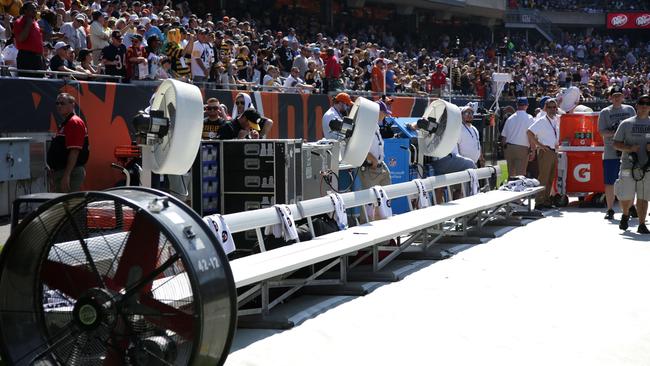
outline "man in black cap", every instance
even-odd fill
[[[262,128],[264,120],[254,108],[250,108],[246,110],[235,120],[230,121],[223,125],[219,130],[218,139],[222,140],[233,139],[256,139],[260,138],[260,132]]]
[[[614,188],[614,184],[618,176],[620,168],[620,157],[621,153],[614,148],[612,139],[621,121],[633,117],[636,113],[633,107],[628,105],[623,104],[624,98],[621,87],[616,85],[609,88],[609,99],[612,104],[602,110],[599,115],[598,124],[598,129],[604,140],[603,165],[603,169],[605,189],[605,195],[607,206],[607,212],[604,218],[611,221],[614,217],[613,205],[615,200]],[[635,208],[632,213],[635,213]]]
[[[114,30],[111,35],[111,44],[102,50],[102,62],[105,66],[105,74],[119,76],[125,78],[127,77],[125,61],[126,63],[126,46],[122,44],[122,35],[120,31]]]
[[[639,98],[636,105],[637,115],[622,121],[618,127],[612,139],[614,148],[622,152],[619,176],[615,183],[615,194],[619,199],[623,213],[619,225],[620,230],[627,230],[630,215],[629,211],[636,194],[637,200],[637,207],[639,223],[637,232],[643,234],[650,234],[650,230],[646,227],[645,223],[650,195],[650,161],[649,157],[650,139],[650,95],[646,94]]]

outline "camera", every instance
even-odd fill
[[[329,128],[333,131],[345,136],[345,138],[351,138],[354,128],[353,120],[348,117],[343,117],[343,119],[334,119],[329,122]]]
[[[439,124],[436,119],[432,117],[427,117],[429,118],[422,118],[418,119],[416,124],[417,124],[418,129],[423,130],[429,133],[430,134],[435,134],[438,129],[439,125]]]

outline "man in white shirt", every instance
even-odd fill
[[[557,155],[557,150],[559,143],[559,116],[557,115],[558,103],[553,97],[546,101],[544,109],[546,115],[536,120],[529,128],[527,132],[531,146],[537,155],[539,176],[538,177],[539,183],[546,188],[536,196],[536,209],[547,209],[552,207],[550,194],[555,175],[558,160]]]
[[[484,161],[482,153],[479,131],[472,125],[474,111],[472,107],[469,105],[461,108],[463,123],[463,128],[461,128],[461,132],[457,146],[460,155],[470,159],[479,167],[484,165]]]
[[[335,119],[342,120],[347,114],[348,109],[353,105],[353,103],[350,97],[347,93],[338,93],[334,98],[332,107],[328,109],[325,113],[322,118],[322,126],[323,134],[325,139],[331,139],[336,140],[340,139],[340,135],[331,130],[329,126],[330,122]]]
[[[285,80],[283,86],[286,92],[294,92],[292,93],[300,92],[304,92],[308,93],[312,91],[314,87],[312,85],[306,84],[304,82],[299,76],[300,70],[296,67],[292,67],[290,74]]]
[[[199,29],[197,36],[198,39],[193,44],[191,60],[191,69],[193,81],[198,82],[202,82],[208,80],[210,66],[212,65],[214,58],[213,49],[208,40],[209,29]]]
[[[86,35],[83,29],[83,26],[85,22],[85,16],[79,12],[76,16],[72,22],[68,22],[63,24],[60,29],[60,32],[63,33],[64,37],[63,41],[67,44],[71,46],[76,53],[81,49],[86,47]]]
[[[518,176],[526,176],[528,163],[531,152],[527,133],[529,128],[534,123],[534,119],[526,111],[528,107],[528,99],[524,97],[517,98],[517,111],[506,120],[504,127],[501,133],[501,142],[504,148],[505,156],[507,163],[509,177]]]

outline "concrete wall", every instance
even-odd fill
[[[574,26],[578,27],[583,26],[604,27],[606,24],[606,14],[590,14],[582,12],[566,12],[544,11],[540,13],[552,22],[557,25],[570,26]]]

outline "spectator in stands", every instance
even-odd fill
[[[56,103],[56,109],[58,114],[64,119],[50,145],[47,155],[47,164],[52,171],[54,182],[54,188],[56,192],[66,193],[70,192],[79,191],[86,175],[84,167],[89,157],[89,147],[88,134],[86,124],[80,117],[75,114],[76,99],[68,93],[62,93],[57,96]]]
[[[208,80],[209,74],[209,69],[214,60],[213,48],[208,39],[210,31],[204,28],[198,30],[197,39],[194,43],[192,50],[191,68],[193,81],[198,82],[203,82]]]
[[[299,76],[300,72],[297,67],[292,67],[290,75],[286,78],[283,86],[285,92],[301,93],[305,92],[307,93],[311,92],[314,88],[313,86],[305,83]]]
[[[150,79],[158,79],[158,71],[161,66],[161,56],[159,55],[160,47],[160,41],[157,35],[151,35],[147,40],[147,46],[145,49],[147,55],[148,73]]]
[[[118,76],[126,79],[127,75],[126,67],[125,63],[126,59],[126,46],[122,44],[122,35],[120,31],[116,30],[111,33],[111,44],[102,50],[102,62],[105,68],[105,74],[109,75]]]
[[[176,75],[183,80],[189,79],[191,71],[188,65],[191,60],[191,53],[194,41],[194,37],[191,35],[187,41],[187,45],[183,47],[181,45],[182,37],[180,29],[170,29],[167,34],[167,42],[165,52],[166,56],[168,56],[172,62],[172,69]]]
[[[92,21],[90,25],[90,39],[92,47],[92,59],[95,64],[99,63],[101,59],[101,53],[104,48],[108,46],[111,38],[110,35],[111,34],[110,30],[106,25],[106,18],[101,11],[97,10],[92,13]]]
[[[306,74],[308,70],[308,63],[311,56],[311,49],[305,45],[300,48],[300,54],[294,58],[293,67],[297,67],[299,71],[298,78],[304,79]]]
[[[615,85],[609,89],[609,98],[612,104],[602,110],[599,115],[598,124],[598,129],[604,140],[603,163],[603,169],[605,189],[605,195],[607,207],[607,212],[604,219],[611,220],[615,217],[613,207],[615,199],[614,186],[620,170],[620,157],[617,150],[614,148],[612,139],[620,123],[624,120],[635,116],[636,112],[632,106],[623,104],[624,98],[621,86]]]
[[[331,130],[329,125],[331,121],[337,119],[342,121],[345,116],[347,116],[350,107],[352,107],[353,103],[349,94],[345,93],[339,93],[334,97],[332,106],[326,111],[322,118],[322,128],[323,134],[325,139],[330,139],[337,140],[341,137],[338,134]]]
[[[380,58],[376,60],[371,72],[371,90],[375,93],[385,94],[385,74],[384,76],[385,68],[385,60]]]
[[[282,39],[281,44],[276,50],[275,53],[277,56],[277,60],[278,64],[275,66],[278,66],[281,72],[281,75],[284,77],[288,76],[293,65],[293,54],[289,46],[289,41],[286,37]]]
[[[203,123],[203,130],[202,139],[216,139],[219,135],[219,131],[221,127],[225,124],[228,118],[225,108],[219,101],[217,98],[209,98],[207,101],[205,109],[206,109],[206,117]]]
[[[272,65],[268,67],[267,73],[264,77],[263,82],[264,87],[263,91],[280,91],[281,84],[279,79],[280,73],[278,68]]]
[[[75,66],[73,60],[73,52],[71,46],[62,41],[56,42],[55,49],[56,54],[50,59],[50,70],[60,72],[75,73]],[[63,77],[61,76],[55,76],[58,77]]]
[[[501,135],[501,140],[506,158],[509,177],[520,176],[526,176],[528,162],[532,157],[533,151],[530,147],[527,131],[534,122],[534,118],[526,112],[529,105],[527,97],[519,97],[517,100],[517,111],[508,118],[505,123]]]
[[[126,59],[127,79],[132,80],[140,80],[148,77],[149,66],[148,65],[147,56],[145,48],[141,46],[142,40],[142,35],[136,34],[131,36],[131,45],[126,52]]]
[[[341,90],[342,86],[341,77],[341,66],[338,61],[338,59],[334,53],[334,48],[328,48],[326,52],[325,69],[324,76],[325,74],[325,84],[326,92],[333,92]]]
[[[75,17],[73,21],[65,23],[61,26],[60,31],[63,35],[63,41],[71,46],[75,52],[83,48],[87,48],[86,35],[84,29],[85,17],[82,13],[78,13]]]
[[[87,75],[90,77],[91,76],[99,74],[99,70],[93,65],[92,54],[90,50],[86,49],[81,49],[78,54],[77,61],[80,63],[75,68],[76,71]]]
[[[551,98],[546,101],[544,109],[546,115],[536,120],[529,128],[527,132],[531,146],[537,155],[538,167],[538,179],[545,189],[536,196],[536,203],[535,208],[540,210],[552,208],[552,203],[550,194],[557,167],[557,149],[559,145],[559,116],[557,115],[558,107],[557,101],[553,98]]]
[[[36,16],[37,6],[34,2],[28,1],[22,5],[21,11],[23,15],[16,20],[13,29],[15,47],[18,51],[16,59],[17,68],[20,70],[44,70],[43,53],[43,38],[41,30],[35,19]],[[21,71],[17,74],[20,76],[27,76],[38,77],[43,75]]]
[[[9,39],[6,45],[2,50],[2,58],[4,65],[8,66],[17,67],[17,56],[19,52],[16,48],[13,39]]]
[[[433,95],[438,97],[442,97],[442,91],[446,84],[446,75],[443,71],[443,66],[440,62],[436,66],[436,71],[431,75],[430,84],[430,90]]]

